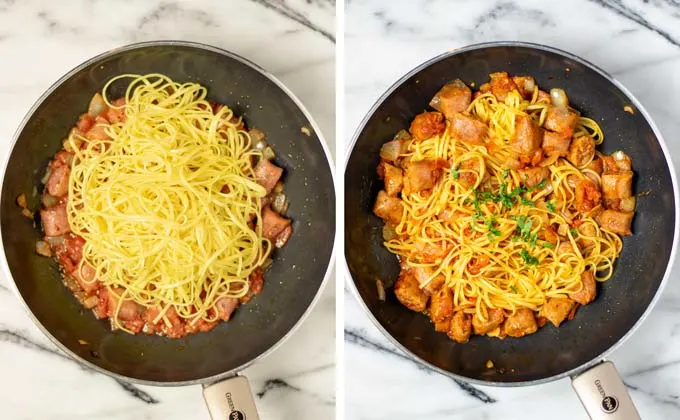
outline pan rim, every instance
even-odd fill
[[[677,176],[671,156],[663,136],[649,114],[637,98],[620,82],[604,70],[589,61],[564,50],[543,44],[519,41],[494,41],[473,44],[444,52],[429,59],[413,68],[395,82],[375,101],[357,127],[346,151],[343,173],[345,177],[348,163],[360,136],[373,115],[388,97],[406,81],[429,66],[456,55],[481,49],[503,47],[518,47],[552,53],[575,61],[589,68],[604,77],[630,99],[632,103],[645,119],[654,133],[661,148],[670,174],[673,190],[675,212],[674,219],[673,240],[666,270],[654,296],[643,313],[628,331],[611,346],[589,361],[559,374],[532,380],[511,382],[489,381],[466,377],[443,369],[417,356],[404,346],[383,327],[366,304],[359,292],[349,268],[344,249],[342,259],[346,282],[352,294],[374,325],[397,349],[416,362],[431,370],[456,380],[482,386],[491,386],[505,388],[544,384],[568,377],[575,377],[605,360],[607,356],[617,349],[635,333],[658,302],[668,282],[676,258],[680,232],[680,199]]]
[[[26,125],[38,108],[59,86],[79,72],[95,63],[119,53],[153,47],[163,46],[176,47],[187,47],[219,54],[235,60],[260,73],[272,82],[288,96],[305,117],[319,140],[331,175],[333,197],[337,204],[337,188],[335,168],[330,150],[323,134],[318,125],[302,102],[292,91],[270,72],[250,60],[230,51],[200,42],[177,40],[154,40],[127,44],[107,50],[88,59],[67,72],[45,90],[26,113],[15,132],[1,167],[2,178],[0,178],[0,199],[1,201],[5,175],[10,159],[18,140]],[[178,381],[160,381],[135,378],[109,371],[81,357],[69,349],[62,343],[37,319],[19,291],[10,270],[5,251],[4,241],[0,233],[0,244],[2,272],[9,281],[10,290],[15,294],[34,325],[60,350],[78,363],[115,379],[141,385],[168,387],[215,383],[236,375],[253,364],[267,357],[277,349],[297,331],[313,310],[327,286],[334,264],[337,248],[337,226],[335,226],[332,240],[333,244],[324,276],[314,297],[306,309],[292,327],[270,347],[246,362],[228,371],[201,378]]]

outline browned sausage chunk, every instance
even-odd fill
[[[394,288],[394,292],[397,298],[401,303],[412,311],[423,312],[426,308],[429,296],[421,289],[417,279],[409,272],[403,269],[399,277],[395,283]]]
[[[575,192],[575,207],[581,212],[589,212],[601,203],[601,199],[602,195],[596,185],[592,183],[589,179],[582,179],[577,185]]]
[[[540,312],[540,315],[548,319],[551,323],[557,327],[564,321],[574,305],[574,301],[567,298],[550,298],[543,307]]]
[[[386,221],[389,221],[395,224],[399,224],[401,220],[403,211],[403,205],[400,199],[388,196],[385,191],[380,191],[376,199],[373,210],[374,214]]]
[[[416,116],[410,126],[410,131],[415,140],[425,140],[444,132],[446,128],[446,124],[444,123],[442,114],[438,112],[425,112]]]
[[[402,170],[388,163],[384,163],[384,176],[385,190],[387,194],[391,196],[395,196],[402,190],[403,184]]]
[[[578,119],[578,115],[562,107],[550,106],[547,111],[544,123],[544,128],[551,131],[556,132],[563,133],[571,137],[574,128]]]
[[[41,209],[40,214],[43,228],[46,236],[61,236],[72,231],[68,222],[68,217],[66,207],[66,203],[62,203],[46,209]]]
[[[450,287],[442,287],[431,297],[430,308],[430,318],[435,323],[443,322],[448,320],[452,317],[454,308],[453,303],[453,296]]]
[[[469,144],[482,145],[486,139],[488,134],[488,129],[487,125],[473,117],[465,114],[458,113],[453,116],[451,120],[451,135],[456,138]]]
[[[468,341],[472,331],[472,327],[471,316],[468,314],[466,314],[462,311],[457,311],[453,316],[450,322],[450,327],[448,332],[448,336],[452,339],[459,343],[464,343]]]
[[[595,151],[595,144],[593,139],[588,136],[581,136],[574,139],[572,142],[567,155],[567,158],[572,164],[578,168],[582,168],[589,164],[594,157]]]
[[[219,318],[225,321],[229,320],[233,312],[237,307],[239,303],[238,299],[231,297],[221,297],[215,301],[215,305],[218,313]]]
[[[549,169],[546,167],[534,167],[536,168],[519,169],[518,172],[521,181],[525,186],[529,188],[537,186],[541,181],[545,180],[549,177],[550,173]]]
[[[436,184],[442,172],[441,163],[433,160],[422,160],[415,162],[409,162],[406,166],[404,177],[404,185],[407,186],[406,191],[410,193],[415,193],[424,190],[433,188]]]
[[[538,328],[533,311],[527,308],[519,308],[505,320],[504,327],[505,332],[508,336],[515,337],[521,337],[536,332]]]
[[[510,78],[507,72],[496,72],[490,74],[490,81],[489,83],[492,94],[496,97],[498,101],[504,102],[509,92],[513,90],[519,90],[512,78]]]
[[[465,111],[471,103],[472,92],[461,80],[457,79],[452,82],[445,85],[433,98],[430,103],[431,107],[443,113],[446,118],[450,120],[456,113]]]
[[[583,286],[579,292],[572,293],[568,294],[571,299],[582,305],[585,305],[593,301],[596,295],[596,281],[593,274],[591,270],[587,270],[582,273],[581,278]]]
[[[558,133],[550,131],[545,130],[543,135],[542,148],[547,155],[559,154],[557,155],[564,157],[567,155],[571,142],[571,136],[562,133]]]
[[[634,214],[634,212],[618,211],[608,209],[601,212],[596,218],[597,221],[601,228],[605,229],[620,235],[631,235],[631,225]]]
[[[267,206],[262,209],[262,232],[264,236],[275,244],[275,246],[279,248],[283,246],[292,233],[291,220],[283,217],[272,210]]]
[[[266,189],[267,193],[270,193],[278,182],[282,175],[283,169],[275,165],[268,160],[263,158],[258,163],[255,167],[254,170],[255,177],[257,182]]]
[[[520,93],[524,98],[528,99],[532,97],[534,90],[536,86],[535,79],[530,76],[513,76],[513,81],[516,85]]]
[[[51,174],[48,180],[47,186],[47,190],[49,194],[56,197],[60,197],[66,195],[68,191],[70,172],[70,168],[65,165],[60,165],[53,169]]]
[[[521,155],[531,155],[539,148],[543,139],[542,129],[536,124],[532,120],[528,115],[515,116],[515,131],[511,146],[515,152]]]
[[[500,326],[503,322],[505,317],[502,309],[497,308],[493,309],[488,309],[488,320],[482,320],[476,313],[472,318],[472,324],[475,334],[482,335],[486,334]]]
[[[602,175],[602,187],[605,199],[624,199],[632,196],[632,185],[633,171],[621,171],[620,173],[612,174],[606,174]]]
[[[431,296],[437,292],[445,283],[445,277],[441,275],[436,276],[425,285],[424,284],[429,280],[433,273],[432,269],[428,267],[412,267],[412,272],[418,281],[422,289],[426,294]]]

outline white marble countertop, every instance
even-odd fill
[[[331,0],[308,0],[148,1],[136,0],[116,1],[76,0],[65,2],[29,0],[0,0],[0,159],[4,160],[14,132],[24,115],[40,94],[63,74],[90,57],[114,47],[145,40],[176,39],[203,42],[227,49],[250,59],[274,73],[302,100],[318,122],[329,143],[330,150],[334,151],[335,100],[334,93],[335,2]],[[84,369],[55,349],[31,322],[16,298],[9,292],[6,278],[0,278],[0,418],[8,420],[76,419],[177,420],[209,418],[199,387],[163,388],[129,385]],[[331,280],[313,313],[293,337],[268,358],[246,370],[263,420],[331,419],[335,414],[335,386],[335,300],[334,286]]]
[[[680,4],[675,0],[572,0],[568,1],[420,0],[399,3],[387,0],[350,0],[346,7],[345,70],[346,77],[345,138],[350,139],[358,124],[375,100],[402,75],[422,62],[447,50],[474,43],[496,40],[519,40],[548,44],[579,55],[607,70],[627,86],[646,107],[663,133],[677,166],[680,160]],[[391,345],[371,323],[350,293],[345,292],[346,418],[354,420],[403,419],[415,420],[476,419],[571,420],[588,418],[567,379],[529,388],[500,388],[471,386],[451,380],[414,363]],[[611,356],[623,376],[643,419],[680,419],[680,295],[680,266],[676,266],[662,299],[640,329]]]

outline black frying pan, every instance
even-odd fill
[[[568,376],[586,374],[575,380],[574,386],[587,388],[579,395],[590,412],[589,403],[609,406],[597,410],[601,415],[616,405],[614,415],[631,414],[624,408],[627,392],[616,388],[615,379],[609,377],[610,364],[600,364],[606,355],[629,336],[642,321],[658,298],[669,275],[678,236],[678,188],[669,154],[658,131],[642,107],[624,87],[597,67],[573,55],[545,46],[512,42],[481,44],[443,54],[419,66],[394,84],[376,103],[358,128],[345,169],[345,258],[356,294],[380,330],[399,347],[415,359],[449,376],[482,385],[512,386],[537,384]],[[380,147],[400,129],[408,128],[415,115],[426,109],[431,98],[447,81],[457,78],[480,85],[495,71],[532,75],[543,89],[558,87],[565,89],[572,105],[600,123],[605,135],[602,152],[609,153],[622,149],[631,156],[635,172],[634,193],[649,192],[647,196],[639,198],[633,226],[634,236],[624,238],[624,246],[613,277],[599,287],[597,301],[579,309],[576,317],[559,328],[546,326],[537,333],[520,339],[508,338],[504,340],[475,336],[467,344],[457,344],[444,334],[437,333],[427,317],[410,311],[399,303],[390,288],[385,302],[378,301],[375,279],[380,277],[388,288],[398,276],[399,268],[396,257],[382,246],[382,221],[372,214],[372,204],[383,185],[376,175]],[[634,115],[624,112],[625,105],[633,106]],[[493,360],[494,368],[486,368],[486,360]]]
[[[269,73],[240,57],[210,46],[183,42],[152,42],[132,45],[110,51],[92,59],[73,70],[52,86],[31,109],[19,128],[4,172],[0,204],[0,226],[4,251],[4,267],[37,325],[66,353],[91,368],[118,378],[149,385],[179,385],[216,382],[231,376],[271,351],[288,337],[310,310],[328,273],[335,235],[335,194],[329,155],[318,129],[299,101]],[[207,86],[210,99],[228,105],[251,126],[262,130],[277,153],[276,163],[284,168],[284,182],[290,205],[287,216],[293,219],[294,234],[286,246],[275,254],[274,263],[266,274],[262,293],[236,311],[231,321],[221,324],[209,333],[194,334],[179,340],[111,331],[108,322],[96,320],[90,311],[84,309],[62,283],[56,262],[35,254],[35,242],[42,236],[29,220],[22,216],[14,200],[20,193],[31,195],[52,156],[61,148],[61,143],[95,92],[100,91],[107,80],[119,74],[161,72],[178,81],[195,81]],[[225,418],[233,411],[247,411],[236,389],[226,400],[224,389],[215,386],[206,388],[206,394],[217,393],[218,406],[210,408],[214,418]],[[123,96],[125,85],[115,85],[111,97]],[[39,195],[28,199],[30,208],[38,208]]]

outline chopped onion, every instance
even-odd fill
[[[24,208],[23,210],[22,208],[22,215],[26,217],[26,218],[33,219],[34,217],[34,213],[29,210],[28,208]]]
[[[277,183],[274,187],[273,192],[276,193],[282,193],[283,191],[283,183],[279,182],[277,182]]]
[[[286,195],[284,194],[276,194],[273,199],[271,206],[274,211],[279,214],[284,214],[287,209],[288,205],[288,201]]]
[[[88,114],[93,117],[95,117],[101,114],[106,111],[107,107],[106,103],[105,103],[104,99],[100,93],[96,93],[91,100],[88,109]]]
[[[264,149],[263,154],[263,158],[267,160],[272,160],[276,157],[275,153],[271,147],[268,146]]]
[[[40,180],[43,185],[47,183],[52,173],[51,168],[48,167],[44,175]]]
[[[569,187],[572,188],[576,188],[578,183],[580,182],[580,180],[577,176],[573,175],[568,175],[566,180]]]
[[[265,133],[260,130],[255,128],[251,128],[248,132],[252,142],[255,143],[264,143],[266,147],[266,142],[264,141],[265,137]],[[264,149],[264,147],[263,146],[260,150]]]
[[[27,202],[26,195],[23,193],[19,195],[16,200],[18,206],[22,208],[27,208]]]
[[[540,167],[547,167],[555,163],[560,157],[559,153],[554,153],[550,155],[539,164]]]
[[[58,203],[58,198],[53,196],[49,194],[44,194],[42,199],[42,203],[45,208],[49,208],[52,207]]]
[[[384,144],[381,148],[380,154],[381,158],[389,162],[393,162],[396,161],[401,153],[402,147],[402,142],[399,140],[394,140]]]
[[[91,309],[98,305],[100,299],[96,296],[87,296],[82,302],[83,306],[88,309]]]
[[[395,238],[396,237],[396,233],[394,227],[395,226],[390,223],[388,223],[383,226],[382,232],[382,236],[384,241],[389,241]]]
[[[72,291],[73,292],[77,292],[82,290],[80,286],[76,280],[71,276],[70,275],[68,276],[64,276],[64,283],[68,289]]]
[[[37,241],[36,244],[36,252],[40,255],[48,257],[52,257],[52,254],[50,246],[47,242],[43,241]]]
[[[52,246],[52,247],[61,245],[63,244],[65,240],[64,236],[55,236],[51,237],[49,236],[44,239],[50,244],[48,245]]]
[[[563,108],[568,108],[568,97],[563,89],[554,88],[550,90],[551,103],[555,106]]]
[[[380,279],[376,279],[376,285],[378,294],[378,298],[381,302],[386,300],[386,295],[383,283]]]
[[[261,267],[263,271],[268,269],[273,263],[273,262],[272,258],[267,258],[263,263]]]
[[[403,129],[402,129],[394,136],[393,140],[397,140],[405,142],[404,143],[411,140],[411,136],[409,132],[407,130]]]
[[[529,92],[533,92],[535,87],[535,81],[533,77],[527,77],[524,81],[524,91]]]
[[[630,197],[622,199],[619,206],[622,211],[624,211],[631,212],[635,210],[636,203],[636,199],[633,195],[633,197]]]
[[[521,165],[518,159],[513,158],[509,158],[509,159],[505,161],[504,166],[507,168],[514,170],[520,169]]]
[[[565,224],[560,224],[558,228],[558,234],[561,236],[567,236],[569,229],[569,225]]]
[[[264,151],[268,146],[268,145],[265,140],[261,140],[257,142],[253,145],[254,149],[261,151]]]

